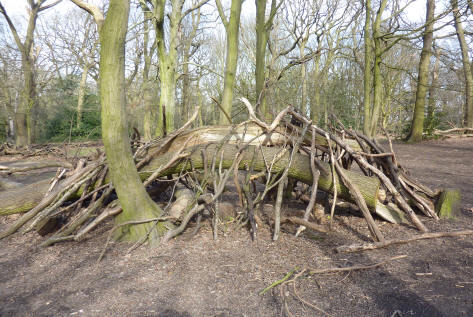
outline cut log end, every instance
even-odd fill
[[[441,192],[436,205],[436,212],[441,219],[454,219],[458,213],[460,209],[461,205],[461,194],[459,190],[450,188],[447,188]]]

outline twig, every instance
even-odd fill
[[[358,265],[347,267],[338,268],[316,269],[309,269],[309,275],[320,274],[332,273],[339,272],[343,272],[359,270],[364,270],[378,267],[395,260],[402,259],[407,257],[407,255],[399,255],[387,259],[383,261],[376,263],[368,265]]]
[[[473,235],[473,230],[462,230],[460,231],[445,232],[427,233],[421,234],[405,239],[401,239],[387,240],[381,243],[357,244],[337,247],[335,250],[338,252],[342,252],[346,253],[377,249],[386,247],[391,245],[398,244],[403,244],[419,240],[436,238],[447,237],[453,237],[465,235]]]
[[[157,218],[153,218],[141,220],[137,220],[124,222],[116,225],[111,229],[109,233],[104,247],[98,259],[97,258],[97,263],[100,262],[104,255],[113,234],[116,230],[124,226],[131,225],[141,224],[158,221],[166,221],[174,218],[170,217],[155,217]]]
[[[315,131],[312,127],[312,138],[311,142],[310,161],[311,170],[313,178],[313,182],[312,187],[310,199],[305,211],[304,215],[303,220],[307,221],[311,212],[312,211],[316,201],[316,196],[318,187],[318,183],[320,175],[320,171],[315,168]],[[304,229],[305,231],[305,226],[301,225],[297,230],[295,236],[297,237]]]
[[[312,304],[305,300],[297,293],[295,281],[291,284],[293,284],[293,288],[294,296],[300,301],[304,304],[310,307],[315,310],[320,312],[330,317],[332,317],[332,315],[326,312],[317,306],[313,304]]]
[[[330,212],[330,229],[332,230],[333,219],[334,215],[334,210],[336,205],[337,197],[337,191],[338,193],[337,186],[337,174],[335,169],[335,165],[337,162],[335,161],[330,139],[329,135],[325,132],[325,138],[327,139],[327,143],[329,148],[330,158],[332,177],[333,189],[333,200]]]
[[[83,239],[84,235],[90,231],[94,228],[100,223],[107,218],[111,216],[116,215],[122,211],[122,210],[121,206],[116,206],[112,208],[108,208],[102,212],[102,213],[86,226],[77,233],[74,237],[74,241],[79,241]]]
[[[281,212],[282,201],[284,188],[286,184],[287,180],[282,180],[278,185],[277,192],[277,196],[275,204],[275,211],[274,209],[275,217],[273,240],[276,241],[278,240],[280,232]]]
[[[324,227],[310,222],[301,218],[295,217],[284,217],[280,219],[282,223],[287,222],[291,222],[298,225],[306,227],[312,230],[324,233],[328,232],[326,231],[328,230]]]
[[[272,283],[272,284],[267,287],[261,291],[260,290],[259,295],[263,295],[264,294],[271,289],[281,284],[290,278],[299,268],[297,266],[290,271],[281,279]]]
[[[242,97],[238,99],[240,100],[244,103],[248,110],[251,120],[255,122],[255,123],[268,131],[265,132],[270,132],[274,131],[279,124],[282,119],[288,112],[292,107],[287,107],[280,112],[276,117],[271,124],[272,125],[269,125],[262,121],[258,118],[257,117],[253,108],[250,103],[246,98]]]

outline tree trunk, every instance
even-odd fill
[[[256,47],[255,58],[256,62],[255,69],[255,99],[259,104],[259,111],[264,119],[271,119],[271,115],[266,103],[265,92],[264,93],[266,76],[265,73],[265,65],[266,49],[269,38],[270,31],[272,27],[274,17],[278,8],[276,4],[276,0],[271,0],[271,7],[268,19],[266,21],[266,4],[267,0],[255,0],[256,10]]]
[[[426,25],[423,40],[423,46],[420,58],[419,65],[418,77],[416,95],[413,118],[411,128],[410,135],[407,141],[410,143],[414,143],[422,141],[424,122],[425,104],[428,85],[429,69],[433,38],[435,2],[434,0],[427,0],[426,5]]]
[[[242,0],[232,0],[230,15],[228,22],[225,20],[225,16],[221,12],[221,17],[226,29],[226,42],[227,46],[224,83],[224,90],[221,104],[227,115],[231,118],[231,114],[233,99],[233,93],[237,67],[239,38],[239,25],[241,12]],[[224,113],[220,112],[219,121],[220,124],[231,124]]]
[[[372,62],[372,50],[371,45],[372,41],[371,36],[371,0],[365,0],[365,14],[364,37],[364,94],[363,107],[364,111],[363,132],[366,135],[370,136],[371,109],[371,92],[372,86],[371,82],[372,76],[371,66]]]
[[[435,58],[436,58],[433,70],[432,75],[431,85],[429,86],[428,97],[428,105],[426,123],[426,127],[427,131],[432,132],[434,128],[434,118],[436,102],[435,90],[438,84],[439,72],[439,57],[437,51],[435,54]]]
[[[174,130],[175,122],[174,118],[176,109],[175,108],[176,91],[177,75],[176,77],[179,38],[179,31],[182,9],[184,2],[180,0],[172,0],[172,10],[170,14],[169,37],[169,50],[166,50],[166,44],[164,25],[164,12],[165,0],[158,0],[159,5],[155,6],[156,14],[155,13],[156,36],[158,48],[158,56],[160,67],[161,90],[159,108],[158,126],[156,131],[156,135],[164,135]]]
[[[320,101],[321,90],[322,86],[320,82],[320,78],[321,74],[319,73],[320,61],[320,54],[319,54],[315,57],[314,62],[314,73],[313,80],[315,88],[312,102],[311,103],[311,118],[314,124],[318,124],[320,111],[321,106]]]
[[[265,83],[265,59],[266,49],[268,38],[268,32],[266,32],[265,21],[266,4],[266,0],[255,0],[256,8],[256,49],[255,56],[256,60],[255,71],[255,100],[260,102],[259,106],[260,108],[259,110],[263,118],[267,118],[269,112],[266,106],[264,95],[262,95]]]
[[[458,0],[451,0],[451,3],[453,12],[456,31],[458,40],[460,44],[461,52],[462,56],[463,68],[465,79],[465,89],[466,101],[464,109],[464,117],[465,127],[473,128],[473,76],[470,64],[469,53],[469,48],[465,38],[463,27],[461,21],[461,15],[459,11],[458,4]]]
[[[34,121],[33,116],[36,106],[36,90],[34,78],[34,67],[33,63],[28,56],[22,56],[22,68],[24,80],[24,85],[20,102],[17,110],[15,114],[16,132],[15,144],[19,146],[24,146],[30,144],[32,140],[33,126]]]
[[[381,25],[382,15],[385,9],[387,4],[387,0],[382,0],[379,6],[376,17],[373,27],[373,39],[375,47],[374,48],[374,58],[373,81],[374,89],[373,98],[373,107],[371,112],[370,123],[370,136],[375,136],[377,130],[382,101],[382,94],[383,92],[381,71],[382,53]]]
[[[77,114],[77,128],[80,128],[82,120],[82,116],[84,101],[87,86],[87,78],[89,70],[91,66],[90,64],[86,63],[83,68],[79,85],[78,90]]]
[[[130,4],[128,0],[111,0],[106,18],[100,30],[101,51],[100,56],[100,86],[102,113],[102,134],[111,178],[123,210],[116,218],[117,223],[122,223],[132,220],[140,220],[158,217],[162,212],[158,206],[152,201],[142,184],[136,168],[131,150],[126,118],[125,83],[125,42]],[[165,229],[159,226],[152,230],[153,225],[147,223],[138,225],[125,226],[119,230],[116,237],[124,240],[137,241],[148,235],[149,242],[157,241],[158,231]]]
[[[302,114],[303,113],[307,113],[307,78],[306,63],[302,63],[301,68],[302,87],[301,90],[301,102],[299,107]],[[307,38],[301,42],[299,49],[300,49],[300,57],[304,56],[305,49]]]
[[[155,96],[153,92],[153,86],[155,83],[149,76],[152,58],[154,54],[156,45],[156,41],[154,41],[153,45],[149,48],[149,24],[152,17],[151,13],[142,3],[142,9],[145,21],[144,22],[143,46],[144,64],[142,73],[143,81],[142,85],[144,106],[145,112],[143,122],[143,138],[146,142],[152,139],[154,128],[154,123],[156,116]]]

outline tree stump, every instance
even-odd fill
[[[436,211],[440,218],[445,219],[454,219],[459,210],[461,206],[461,194],[459,190],[450,188],[446,188],[448,189],[443,190],[440,195],[436,205]]]

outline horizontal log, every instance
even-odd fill
[[[194,146],[186,150],[190,155],[187,160],[182,160],[177,164],[162,173],[162,176],[170,175],[184,171],[189,171],[193,168],[198,169],[203,169],[204,163],[202,152],[204,149],[207,159],[207,166],[210,166],[213,159],[215,156],[217,165],[221,163],[224,169],[230,167],[238,151],[238,146],[229,144],[221,146],[213,144]],[[249,146],[244,152],[238,168],[244,171],[245,165],[252,164],[253,171],[262,171],[266,170],[265,161],[270,163],[275,156],[279,154],[282,148],[276,147],[263,147]],[[374,177],[367,177],[359,173],[350,171],[346,171],[346,175],[360,190],[369,208],[374,211],[378,201],[379,179]],[[309,156],[297,153],[295,153],[288,176],[310,185],[312,184],[312,175]],[[162,166],[172,159],[175,154],[171,152],[155,157],[141,169],[141,173],[145,175],[149,175],[155,170]],[[327,174],[321,173],[318,185],[319,189],[333,193],[333,188],[332,177],[329,164],[321,161],[317,161],[329,172]],[[289,163],[290,153],[286,152],[273,166],[272,173],[279,173],[283,171]],[[354,201],[347,188],[338,179],[337,184],[337,190],[340,198],[350,201]],[[219,161],[223,158],[222,162]]]
[[[240,141],[248,142],[252,145],[275,146],[280,146],[288,143],[288,139],[285,135],[289,132],[279,127],[269,134],[265,132],[263,128],[253,123],[249,123],[241,126],[219,125],[207,126],[197,128],[181,133],[173,140],[169,144],[162,152],[171,152],[179,150],[186,143],[188,147],[215,142],[222,142],[225,138],[227,143],[234,144]],[[328,147],[327,138],[317,134],[315,140],[316,145],[323,147]],[[357,141],[352,139],[344,139],[355,151],[362,151]],[[307,146],[311,146],[311,134],[307,133],[303,141],[303,145]],[[148,152],[152,152],[154,147],[158,147],[160,143],[157,143],[156,146],[150,148]]]
[[[0,193],[0,215],[24,212],[36,206],[43,197],[49,186],[48,181],[43,181],[22,188]],[[162,172],[161,177],[185,171],[189,171],[193,169],[203,169],[204,165],[202,150],[206,152],[208,166],[210,166],[213,157],[217,157],[217,164],[220,164],[221,155],[216,144],[197,145],[185,150],[191,155],[186,159],[181,160],[173,166]],[[259,149],[255,146],[249,146],[245,151],[238,169],[245,170],[245,164],[252,164],[255,171],[265,171],[264,157],[268,163],[282,150],[278,147],[263,147]],[[373,177],[367,177],[356,172],[346,171],[347,176],[358,186],[370,209],[375,212],[378,200],[379,180]],[[289,171],[289,176],[307,184],[312,185],[312,175],[310,167],[309,156],[296,153]],[[149,163],[143,166],[140,172],[140,177],[144,180],[160,167],[168,162],[175,156],[175,152],[168,152],[151,159]],[[229,168],[239,149],[234,145],[228,144],[221,147],[223,151],[222,168]],[[322,172],[319,181],[319,189],[333,193],[332,177],[329,171],[328,175]],[[288,152],[279,159],[273,166],[272,173],[281,173],[288,164],[290,153]],[[347,188],[338,179],[337,188],[339,197],[349,201],[353,201],[352,197]],[[328,164],[324,162],[319,162],[326,170],[330,171]],[[55,191],[62,187],[64,180],[56,186]],[[80,189],[75,197],[81,194]]]

